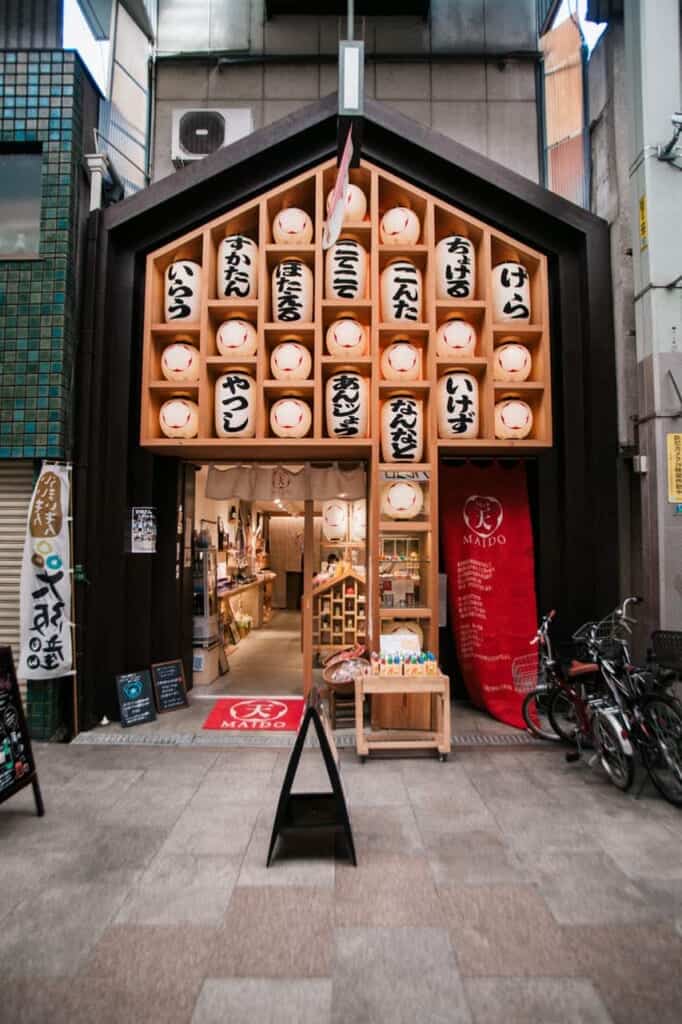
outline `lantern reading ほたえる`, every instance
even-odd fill
[[[272,295],[273,321],[280,323],[308,323],[312,321],[314,288],[312,271],[302,260],[295,258],[287,258],[276,265],[272,277]]]

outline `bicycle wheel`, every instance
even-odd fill
[[[648,698],[642,709],[643,723],[649,740],[642,746],[642,756],[645,766],[654,785],[665,799],[676,806],[682,806],[682,709],[677,701],[665,695]]]
[[[557,742],[560,738],[552,727],[549,717],[549,705],[554,691],[545,687],[540,687],[526,694],[522,706],[522,712],[523,718],[529,731],[538,738]]]
[[[561,739],[576,746],[580,732],[580,719],[575,705],[570,693],[559,686],[552,692],[552,699],[549,706],[549,718],[552,728]]]
[[[625,751],[621,735],[610,719],[598,710],[594,715],[593,726],[596,747],[602,767],[615,786],[623,791],[627,791],[631,786],[634,779],[634,757]]]

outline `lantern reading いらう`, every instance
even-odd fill
[[[199,321],[199,310],[201,287],[201,267],[199,263],[189,260],[178,260],[170,264],[166,269],[164,277],[164,314],[165,322],[172,323],[181,321],[185,323],[193,323]]]

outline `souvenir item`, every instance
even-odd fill
[[[326,253],[325,298],[332,299],[356,300],[365,298],[367,274],[367,252],[355,239],[341,238]]]
[[[384,379],[398,382],[415,380],[420,377],[420,351],[416,346],[407,341],[398,341],[390,345],[384,350],[381,360],[381,371]]]
[[[474,298],[475,282],[475,251],[472,242],[467,238],[457,235],[452,235],[441,240],[436,247],[436,298],[440,300],[468,298]]]
[[[218,377],[215,386],[215,427],[217,436],[226,438],[243,437],[247,438],[255,436],[256,387],[254,379],[248,374],[240,371],[232,371]]]
[[[503,382],[522,382],[528,379],[532,368],[532,359],[528,349],[515,341],[502,344],[495,350],[493,364],[493,376],[495,380]]]
[[[357,321],[349,318],[344,318],[333,322],[328,329],[326,335],[326,346],[330,355],[344,358],[349,357],[361,357],[367,355],[367,335],[365,327]]]
[[[479,432],[479,397],[478,382],[473,375],[460,371],[453,371],[442,376],[438,381],[437,398],[438,432],[440,438],[470,438],[477,437]]]
[[[293,207],[282,209],[275,217],[272,226],[273,239],[276,244],[309,244],[313,237],[313,223],[308,213],[301,209]]]
[[[523,265],[517,262],[504,262],[494,267],[492,273],[492,293],[494,322],[499,323],[511,320],[522,323],[530,323],[531,315],[530,284],[528,271]]]
[[[359,499],[350,503],[351,518],[350,527],[350,538],[351,542],[362,543],[366,540],[366,503],[365,499]]]
[[[394,519],[410,519],[419,515],[423,507],[423,491],[420,483],[404,480],[406,481],[395,481],[384,485],[382,489],[381,504],[381,512],[382,516]]]
[[[531,407],[525,402],[515,397],[508,397],[496,403],[494,419],[495,427],[495,436],[499,439],[523,439],[528,437],[533,427],[533,415]]]
[[[198,435],[199,411],[197,403],[187,398],[178,396],[165,401],[162,405],[159,412],[159,421],[161,430],[164,436],[171,438],[192,438]]]
[[[393,260],[386,266],[381,275],[381,299],[382,321],[388,324],[420,321],[422,304],[422,273],[411,260],[401,258]]]
[[[200,373],[199,362],[199,352],[193,345],[177,340],[163,350],[161,361],[161,370],[164,378],[169,381],[178,382],[195,382],[199,380]]]
[[[380,240],[383,245],[409,245],[416,244],[419,240],[421,228],[419,219],[415,212],[405,207],[394,207],[386,212],[383,216],[380,223]]]
[[[322,532],[325,540],[330,543],[345,542],[347,537],[348,525],[348,503],[338,498],[324,502],[322,512]]]
[[[199,321],[199,309],[201,286],[201,265],[191,260],[174,261],[166,268],[164,280],[165,284],[165,301],[164,316],[166,322],[173,322],[193,323]]]
[[[359,222],[365,220],[367,209],[367,200],[363,191],[356,185],[349,183],[346,187],[344,197],[345,201],[344,210],[343,224]],[[333,196],[333,188],[327,195],[326,209],[329,215],[331,208],[331,203]]]
[[[395,462],[404,461],[421,462],[423,450],[423,402],[410,395],[392,396],[383,403],[381,422],[381,443],[384,462]]]
[[[307,435],[311,427],[312,417],[309,405],[304,401],[295,397],[286,397],[275,402],[271,408],[270,419],[271,429],[276,436],[286,438],[301,438]]]
[[[258,248],[255,242],[246,236],[237,234],[223,238],[218,248],[216,271],[217,298],[253,299],[257,297],[258,289]]]
[[[232,319],[224,322],[219,326],[216,335],[216,346],[220,355],[232,357],[249,357],[255,355],[257,351],[258,338],[256,329],[251,322],[241,319]]]
[[[469,357],[475,355],[477,336],[475,327],[466,321],[459,319],[450,319],[441,324],[436,333],[436,355],[442,357]]]
[[[273,349],[271,357],[271,368],[273,378],[279,380],[304,380],[309,378],[312,365],[311,355],[308,349],[297,341],[292,339],[284,341]]]
[[[326,382],[326,413],[327,431],[330,437],[339,437],[362,438],[367,436],[369,405],[369,391],[367,379],[352,371],[343,371],[332,375]]]
[[[286,323],[301,322],[308,323],[312,321],[313,307],[313,275],[311,270],[302,260],[295,258],[287,258],[276,265],[272,277],[272,289],[273,321]]]

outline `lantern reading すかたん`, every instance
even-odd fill
[[[312,423],[312,417],[309,405],[304,401],[298,398],[289,396],[276,401],[271,408],[270,419],[271,428],[276,437],[289,438],[304,438],[308,433]]]
[[[272,291],[273,321],[285,323],[308,323],[312,320],[314,287],[312,270],[301,260],[296,258],[287,258],[276,265],[272,277]]]
[[[473,375],[460,371],[453,371],[442,376],[438,382],[437,400],[438,433],[441,438],[473,438],[479,435],[479,395],[478,382]]]
[[[163,351],[161,359],[161,370],[164,377],[167,381],[192,383],[198,381],[200,376],[199,359],[199,352],[193,345],[177,340],[172,344],[167,346]]]
[[[227,438],[241,437],[248,438],[255,436],[256,387],[254,379],[248,374],[240,371],[232,371],[218,377],[215,386],[215,427],[217,436]]]
[[[496,438],[505,440],[512,439],[520,440],[528,437],[533,427],[533,413],[531,408],[527,403],[516,397],[509,397],[496,402],[494,415],[495,433]]]
[[[343,318],[332,323],[329,327],[326,334],[326,346],[330,355],[341,357],[364,357],[367,352],[367,335],[365,327],[356,320],[349,318]]]
[[[504,262],[494,267],[492,271],[492,291],[493,313],[494,322],[499,323],[512,320],[521,323],[529,323],[531,318],[530,282],[528,270],[521,264],[517,262]]]
[[[178,396],[165,401],[162,405],[159,412],[159,422],[162,433],[168,438],[182,438],[187,439],[196,437],[198,432],[199,412],[197,403],[185,397]]]
[[[218,248],[216,271],[216,285],[218,298],[254,299],[258,295],[258,248],[255,242],[246,236],[237,234],[223,238]]]
[[[178,260],[170,264],[166,269],[164,277],[164,291],[165,297],[164,312],[165,322],[172,323],[181,321],[185,323],[193,323],[199,321],[199,310],[201,286],[201,266],[196,262],[189,260]]]
[[[415,323],[420,322],[422,305],[422,275],[418,267],[410,260],[399,258],[388,263],[381,275],[381,306],[383,322],[389,324],[399,324],[407,321]]]
[[[419,515],[423,507],[423,491],[421,485],[417,482],[405,480],[399,480],[384,485],[382,489],[381,502],[381,515],[394,519],[410,519]]]
[[[468,298],[473,298],[475,287],[475,251],[472,242],[463,236],[453,235],[441,240],[436,247],[436,298],[440,300]]]
[[[367,200],[364,192],[356,185],[349,183],[346,187],[344,195],[344,209],[343,224],[364,221],[367,210]],[[326,204],[327,214],[330,214],[334,191],[333,189],[328,192]]]
[[[326,389],[326,414],[327,430],[330,437],[343,438],[363,438],[367,436],[369,405],[369,392],[367,379],[355,372],[349,370],[336,373],[327,380]]]
[[[420,462],[423,454],[423,402],[411,395],[398,395],[388,399],[383,403],[381,419],[381,445],[384,462]]]
[[[272,233],[275,244],[309,244],[313,237],[313,223],[307,212],[298,208],[290,207],[282,210],[275,216],[272,226]]]
[[[348,527],[348,503],[338,499],[332,499],[324,502],[322,510],[322,532],[325,540],[330,543],[345,542],[347,537]]]
[[[507,382],[521,382],[526,381],[532,370],[532,361],[529,349],[515,341],[502,344],[495,350],[493,364],[493,376],[496,381]]]
[[[309,350],[298,341],[291,339],[282,342],[273,349],[271,357],[271,367],[273,378],[279,380],[303,380],[308,379],[312,366],[312,360]]]
[[[383,216],[380,223],[380,240],[383,245],[415,245],[419,240],[421,229],[419,218],[414,211],[405,207],[395,207],[388,210]]]
[[[327,299],[361,300],[365,297],[367,274],[367,252],[355,239],[341,238],[326,253],[325,295]]]
[[[250,357],[256,354],[258,341],[257,331],[253,324],[243,319],[232,319],[224,322],[220,325],[216,333],[216,346],[220,355],[243,357]]]
[[[436,333],[436,355],[442,357],[469,357],[475,354],[477,339],[476,330],[472,324],[460,319],[450,319],[441,324]]]

